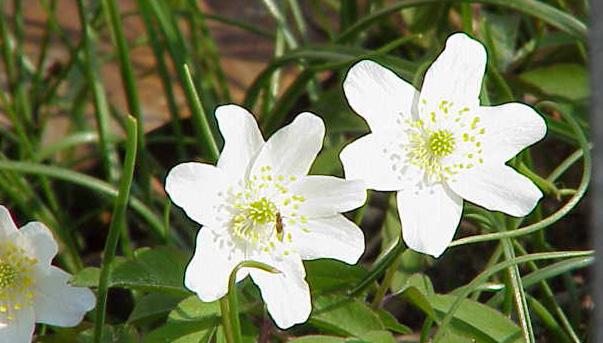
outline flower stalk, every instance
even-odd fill
[[[224,330],[226,338],[228,343],[242,343],[242,337],[238,305],[238,296],[236,287],[238,271],[244,268],[254,268],[275,274],[280,273],[279,270],[266,264],[260,262],[247,260],[240,263],[234,268],[229,277],[228,291],[228,295],[220,299],[220,305]]]

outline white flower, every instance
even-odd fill
[[[0,343],[27,343],[31,341],[36,322],[62,327],[76,326],[83,318],[84,314],[95,307],[95,296],[89,289],[72,287],[67,284],[71,275],[50,264],[59,249],[49,230],[40,222],[31,222],[19,229],[15,225],[7,209],[0,205]]]
[[[508,103],[492,107],[480,106],[479,97],[486,61],[486,52],[481,44],[465,35],[458,33],[449,37],[444,50],[426,73],[420,93],[411,85],[398,77],[392,71],[365,59],[351,68],[344,82],[344,91],[350,106],[367,121],[372,132],[345,147],[340,156],[347,179],[363,179],[370,190],[397,191],[397,200],[404,240],[410,248],[436,257],[442,254],[451,241],[461,217],[463,198],[493,211],[500,211],[513,216],[524,216],[532,211],[542,194],[532,182],[504,163],[525,148],[543,138],[546,132],[545,121],[532,107],[519,103]]]
[[[269,312],[278,326],[284,328],[306,321],[311,311],[310,295],[302,259],[333,258],[352,264],[357,262],[364,249],[363,231],[339,213],[355,209],[366,201],[366,190],[363,183],[329,176],[306,175],[321,148],[325,130],[321,119],[310,113],[299,114],[291,124],[281,129],[265,143],[252,114],[235,104],[217,107],[216,116],[225,144],[217,166],[193,162],[179,164],[170,171],[166,180],[166,190],[174,203],[183,208],[189,217],[204,226],[198,233],[196,251],[186,271],[185,285],[205,301],[213,301],[227,294],[228,277],[235,266],[246,259],[267,263],[282,272],[273,274],[257,269],[242,269],[237,274],[238,281],[249,275],[259,287]]]

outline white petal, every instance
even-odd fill
[[[333,215],[340,212],[346,212],[357,208],[363,205],[366,200],[366,189],[363,182],[359,180],[353,180],[351,181],[331,176],[311,175],[302,178],[291,186],[291,193],[305,198],[304,203],[302,201],[300,210],[305,214],[317,216],[318,215]]]
[[[5,343],[30,343],[35,329],[34,309],[30,306],[27,306],[16,312],[16,317],[12,320],[6,323],[0,322],[0,342]]]
[[[324,123],[321,118],[309,112],[299,114],[292,123],[282,128],[272,135],[264,145],[261,150],[254,164],[253,173],[257,173],[262,166],[270,166],[276,175],[293,176],[306,175],[318,153],[322,147],[325,131]]]
[[[35,300],[36,322],[48,324],[61,327],[72,327],[78,325],[82,320],[85,314],[94,308],[96,301],[94,294],[89,288],[73,287],[68,285],[71,275],[56,267],[51,266],[48,270],[38,271],[38,281]]]
[[[216,224],[218,213],[217,207],[220,201],[218,193],[226,189],[227,185],[227,178],[225,173],[220,169],[212,165],[195,162],[186,162],[178,165],[171,169],[167,176],[165,188],[173,203],[182,208],[190,218],[203,225],[211,225]]]
[[[37,259],[41,265],[46,267],[50,266],[52,260],[56,255],[58,251],[58,246],[49,229],[43,224],[39,222],[30,222],[21,228],[19,232],[21,233],[20,238],[21,243],[20,244],[23,249],[32,257]]]
[[[256,121],[253,115],[245,109],[236,105],[219,106],[216,110],[216,117],[220,131],[224,139],[224,147],[220,155],[217,165],[221,169],[239,179],[243,178],[250,167],[252,161],[264,143],[263,138]]]
[[[367,188],[382,191],[392,191],[402,189],[405,184],[402,174],[396,167],[395,163],[401,161],[403,157],[398,155],[398,159],[391,154],[395,147],[395,142],[398,138],[384,134],[375,134],[371,133],[356,140],[345,147],[340,154],[340,158],[342,162],[346,179],[351,180],[359,179],[365,182]]]
[[[198,233],[197,238],[195,252],[186,270],[185,277],[185,286],[189,289],[197,294],[202,301],[209,302],[214,301],[224,296],[228,290],[228,282],[231,272],[238,264],[244,260],[244,255],[241,250],[233,248],[231,243],[222,236],[218,236],[213,230],[208,227],[203,227]],[[238,281],[242,279],[247,275],[245,271],[241,269],[237,274]]]
[[[390,70],[370,60],[363,60],[352,66],[348,72],[343,84],[344,91],[348,102],[354,111],[365,119],[373,132],[385,131],[391,131],[398,126],[397,120],[406,118],[410,118],[413,104],[418,97],[418,93],[413,86],[402,79]]]
[[[17,228],[9,211],[6,207],[0,205],[0,241],[4,240],[9,236],[17,232]]]
[[[426,72],[421,91],[421,99],[425,99],[431,103],[436,103],[443,100],[454,103],[459,106],[467,106],[474,108],[479,102],[479,96],[487,59],[486,52],[482,44],[463,33],[457,33],[452,35],[447,39],[444,51],[438,57]]]
[[[542,196],[542,192],[527,178],[506,165],[501,165],[497,166],[486,166],[472,170],[456,176],[455,181],[449,184],[452,189],[459,195],[465,199],[493,211],[500,211],[516,217],[524,216],[530,213],[534,208],[539,200]]]
[[[462,199],[442,184],[437,184],[426,188],[397,192],[398,211],[401,219],[403,236],[404,241],[408,247],[416,251],[438,257],[442,254],[452,240],[460,220],[462,212]]]
[[[311,312],[311,301],[309,287],[305,279],[305,272],[304,267],[299,256],[292,254],[285,259],[280,261],[260,261],[268,264],[278,269],[281,273],[274,274],[256,269],[251,269],[250,272],[254,282],[259,287],[263,299],[266,304],[268,311],[278,327],[282,329],[286,329],[296,324],[305,322],[308,318]]]
[[[307,223],[302,226],[292,228],[292,244],[303,259],[333,258],[351,264],[355,264],[363,253],[365,246],[364,236],[362,230],[355,224],[342,215],[338,214],[334,216],[321,218],[310,218]]]
[[[485,133],[481,139],[483,147],[485,161],[505,162],[512,158],[522,150],[528,146],[540,140],[545,136],[547,128],[544,119],[531,107],[527,105],[519,103],[508,103],[502,105],[490,107],[480,107],[480,120],[479,125],[485,129]]]

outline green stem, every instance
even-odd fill
[[[238,306],[238,298],[236,286],[237,280],[237,272],[243,268],[255,268],[270,273],[281,273],[278,269],[263,263],[251,260],[247,260],[240,263],[232,270],[229,279],[227,297],[220,298],[220,305],[222,313],[222,317],[225,333],[228,343],[243,343]]]
[[[520,163],[517,167],[518,171],[519,171],[526,176],[538,186],[542,190],[547,194],[553,195],[558,199],[560,195],[559,192],[560,192],[558,188],[554,185],[554,183],[542,177],[534,172],[523,163]]]
[[[354,288],[348,291],[348,296],[354,296],[359,294],[371,285],[374,281],[378,279],[383,272],[389,266],[395,261],[400,254],[404,251],[405,247],[401,238],[395,244],[391,246],[381,259],[375,262],[370,272],[366,275],[364,279],[359,282]]]
[[[219,301],[220,306],[221,314],[223,329],[226,339],[227,343],[236,343],[233,333],[233,330],[231,322],[231,312],[229,308],[229,302],[227,297],[222,297]]]
[[[132,183],[137,151],[137,125],[136,121],[133,117],[129,117],[127,123],[127,139],[125,159],[118,194],[114,204],[113,214],[105,246],[98,287],[98,299],[95,324],[94,329],[94,343],[100,343],[102,340],[102,335],[105,317],[109,281],[112,264],[118,244],[120,233],[125,222],[125,218],[129,195]]]
[[[388,268],[382,281],[377,291],[371,304],[371,307],[376,310],[380,308],[388,289],[390,288],[392,280],[396,273],[401,259],[397,257],[393,262]]]

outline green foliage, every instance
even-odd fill
[[[70,342],[227,342],[229,336],[221,302],[204,303],[183,286],[184,270],[192,254],[197,226],[169,201],[162,187],[167,170],[180,161],[215,161],[221,144],[213,116],[215,105],[238,101],[256,114],[266,137],[301,111],[309,110],[323,117],[328,133],[311,173],[343,176],[338,153],[353,139],[369,132],[366,123],[348,106],[340,84],[350,66],[361,59],[372,58],[419,87],[425,71],[451,32],[467,31],[485,44],[490,58],[482,96],[484,104],[523,100],[534,106],[545,118],[549,132],[545,142],[525,151],[508,163],[535,181],[546,194],[544,201],[527,218],[511,218],[466,203],[459,236],[439,260],[408,250],[400,240],[401,227],[394,200],[372,191],[366,206],[350,215],[365,231],[367,251],[357,266],[327,259],[304,261],[314,309],[308,321],[284,332],[274,326],[255,285],[248,278],[235,286],[238,307],[230,315],[240,319],[242,342],[350,343],[355,342],[520,342],[525,340],[579,342],[587,337],[588,313],[580,305],[592,290],[583,282],[584,268],[593,263],[592,251],[564,251],[587,249],[583,237],[584,218],[578,206],[588,188],[591,167],[587,117],[589,91],[585,42],[587,9],[582,1],[496,0],[312,1],[251,1],[254,10],[274,19],[260,25],[219,12],[206,13],[207,5],[191,0],[133,1],[129,8],[115,0],[73,2],[76,26],[65,27],[58,0],[42,0],[37,9],[44,14],[41,36],[31,40],[23,25],[27,13],[19,6],[3,6],[0,18],[1,77],[0,104],[0,202],[11,209],[20,223],[36,219],[49,225],[62,248],[55,263],[74,274],[71,284],[96,289],[102,301],[107,294],[108,307],[99,306],[77,328],[38,327],[36,342]],[[243,46],[250,35],[275,48],[274,55],[261,59],[261,70],[239,96],[234,93],[232,57],[221,59],[226,44]],[[153,131],[145,124],[153,121],[144,98],[146,78],[155,78],[162,91],[152,95],[164,101],[170,118]],[[141,67],[135,60],[136,49],[145,49],[152,62]],[[107,67],[119,70],[119,86],[114,85],[106,74]],[[131,18],[143,25],[139,31],[127,29]],[[219,34],[228,31],[235,37],[231,42]],[[61,133],[57,123],[67,123]],[[138,119],[137,127],[128,114]]]

